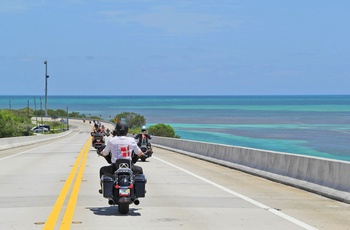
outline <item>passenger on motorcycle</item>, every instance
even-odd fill
[[[92,129],[92,133],[101,132],[101,130],[98,124],[96,123],[94,123],[94,125]]]
[[[152,136],[148,134],[145,126],[142,126],[141,131],[142,132],[138,134],[133,137],[138,140],[137,146],[138,144],[139,148],[143,143],[143,141],[146,141],[145,145],[146,144],[148,148],[148,151],[152,152],[151,144],[150,144],[148,140],[152,139]],[[144,135],[147,138],[143,138]]]
[[[141,150],[137,145],[135,141],[132,137],[127,137],[128,129],[128,124],[124,121],[119,121],[116,125],[115,132],[115,136],[109,139],[104,149],[98,149],[98,154],[105,156],[109,155],[111,151],[111,165],[101,167],[100,172],[100,179],[104,175],[113,175],[114,171],[117,169],[115,164],[116,160],[121,158],[124,159],[132,159],[133,150],[139,157],[145,154]],[[132,167],[132,171],[136,174],[143,174],[143,168],[135,165],[131,163]]]
[[[101,134],[102,132],[105,136],[106,129],[105,131],[105,127],[106,126],[102,125],[100,131],[101,129]]]

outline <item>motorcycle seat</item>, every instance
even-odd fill
[[[115,163],[116,165],[116,169],[123,168],[129,168],[129,170],[132,166],[131,161],[131,159],[117,159]]]

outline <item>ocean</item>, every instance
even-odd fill
[[[147,126],[159,123],[170,124],[175,130],[177,135],[184,139],[261,149],[341,160],[350,161],[350,95],[330,95],[325,96],[48,96],[48,108],[68,110],[70,112],[78,112],[87,116],[95,115],[107,120],[122,112],[134,112],[146,117]],[[0,108],[6,108],[17,109],[29,107],[35,109],[45,108],[44,96],[0,96]]]

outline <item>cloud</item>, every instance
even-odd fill
[[[276,70],[272,72],[270,72],[265,74],[265,76],[281,78],[285,78],[296,77],[304,76],[306,73],[305,71],[293,70]]]
[[[199,13],[201,12],[187,12],[175,7],[163,6],[159,6],[147,11],[141,12],[121,10],[100,11],[99,14],[102,15],[110,21],[123,25],[133,25],[146,27],[170,34],[190,34],[210,33],[229,30],[239,26],[240,22],[231,18],[226,15]]]
[[[56,8],[60,6],[64,6],[65,5],[69,6],[73,5],[82,4],[86,2],[83,0],[62,0],[55,2],[57,1],[39,0],[1,0],[0,3],[0,13],[18,13],[35,9],[45,5],[49,5]]]
[[[27,5],[24,1],[18,0],[2,0],[0,3],[0,13],[11,13],[20,12],[24,11],[28,9],[28,3]]]

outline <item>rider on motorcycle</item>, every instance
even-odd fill
[[[138,144],[139,148],[143,143],[142,144],[143,139],[146,141],[147,148],[149,152],[152,152],[152,148],[151,145],[148,140],[152,139],[152,136],[148,134],[145,126],[142,126],[141,131],[142,132],[138,134],[133,137],[138,140],[137,146]],[[147,138],[143,138],[143,136],[144,136]]]
[[[92,132],[90,133],[94,133],[101,132],[101,130],[98,124],[96,123],[94,123],[94,126],[92,128]]]
[[[128,124],[124,121],[119,121],[116,125],[115,132],[115,136],[109,139],[104,149],[98,149],[98,154],[105,156],[109,155],[111,151],[111,165],[101,167],[100,172],[100,179],[104,175],[113,175],[114,171],[117,169],[115,164],[116,160],[121,158],[124,159],[132,159],[132,155],[133,151],[140,157],[145,154],[141,150],[137,145],[134,138],[126,136],[128,132]],[[132,171],[136,174],[143,174],[143,169],[139,166],[132,164]],[[102,190],[98,191],[101,193]]]

